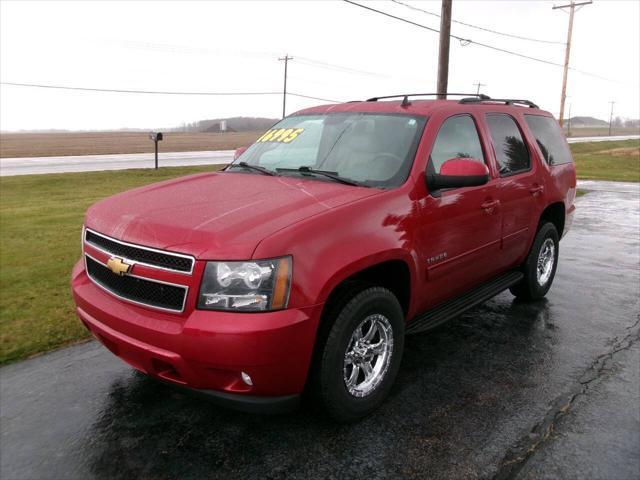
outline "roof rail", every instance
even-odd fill
[[[408,101],[408,97],[425,96],[438,96],[443,94],[437,93],[418,93],[414,94],[403,94],[373,97],[366,100],[368,102],[375,102],[379,100],[395,98],[403,98],[403,103]],[[474,97],[480,100],[487,100],[491,98],[486,95],[482,94],[455,93],[446,93],[445,96],[457,96]]]
[[[458,102],[462,104],[479,103],[485,103],[483,102],[492,103],[502,103],[506,105],[524,105],[530,108],[540,108],[536,104],[528,100],[520,99],[500,99],[488,98],[466,97],[468,98],[463,98]]]

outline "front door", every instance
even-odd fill
[[[483,147],[474,118],[469,114],[450,116],[442,122],[432,148],[427,167],[428,172],[438,173],[442,164],[449,159],[463,157],[485,163],[492,174],[488,183],[482,186],[447,189],[429,193],[420,204],[417,246],[425,269],[418,309],[423,310],[466,291],[500,270],[495,261],[500,249],[501,211],[498,195],[499,179],[494,178],[495,174],[488,161],[487,150]]]

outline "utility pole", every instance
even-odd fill
[[[613,112],[615,101],[611,101],[609,102],[611,105],[610,117],[608,134],[610,137],[612,133],[612,126]]]
[[[568,73],[570,53],[572,34],[574,15],[577,7],[581,7],[592,3],[592,0],[577,2],[575,0],[571,0],[569,4],[554,6],[551,9],[564,9],[569,8],[569,23],[567,35],[567,39],[565,53],[565,57],[563,78],[561,94],[560,115],[559,122],[561,127],[563,126],[564,118],[564,108],[566,97],[566,90]]]
[[[448,88],[448,77],[449,61],[450,39],[451,19],[452,5],[452,0],[442,0],[441,15],[439,46],[438,69],[437,87],[438,99],[446,99]]]
[[[481,86],[487,86],[486,84],[482,84],[479,80],[478,82],[473,84],[475,86],[477,86],[477,94],[479,97],[480,91]]]
[[[568,111],[568,128],[567,137],[570,137],[571,135],[571,107],[572,105],[570,101]]]
[[[283,100],[283,106],[282,117],[284,118],[286,115],[286,107],[287,85],[287,72],[288,62],[289,60],[293,60],[293,57],[289,57],[287,53],[285,57],[281,57],[277,59],[280,61],[284,61],[284,77]]]

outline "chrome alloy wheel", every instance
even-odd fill
[[[365,318],[357,327],[352,334],[344,356],[343,376],[346,387],[350,394],[356,397],[364,397],[368,395],[380,384],[387,372],[393,352],[393,330],[389,321],[384,315],[374,314]]]
[[[540,286],[544,286],[550,279],[554,264],[555,258],[555,243],[551,238],[547,238],[542,245],[538,256],[537,265],[537,281]]]

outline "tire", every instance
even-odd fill
[[[345,423],[357,421],[375,410],[386,398],[396,377],[401,361],[404,345],[404,314],[396,297],[386,288],[361,286],[342,297],[342,301],[332,307],[323,321],[329,326],[319,341],[312,379],[314,399],[330,417],[336,421]],[[368,340],[366,334],[371,332],[371,328],[375,330]],[[362,339],[357,340],[357,329]]]
[[[518,298],[525,300],[535,300],[544,297],[549,290],[554,280],[559,254],[559,237],[555,226],[549,222],[541,225],[538,231],[526,260],[521,268],[524,275],[523,280],[518,284],[510,288],[511,293]],[[538,266],[539,260],[541,263],[541,271],[539,272]],[[549,254],[553,257],[549,260]]]

